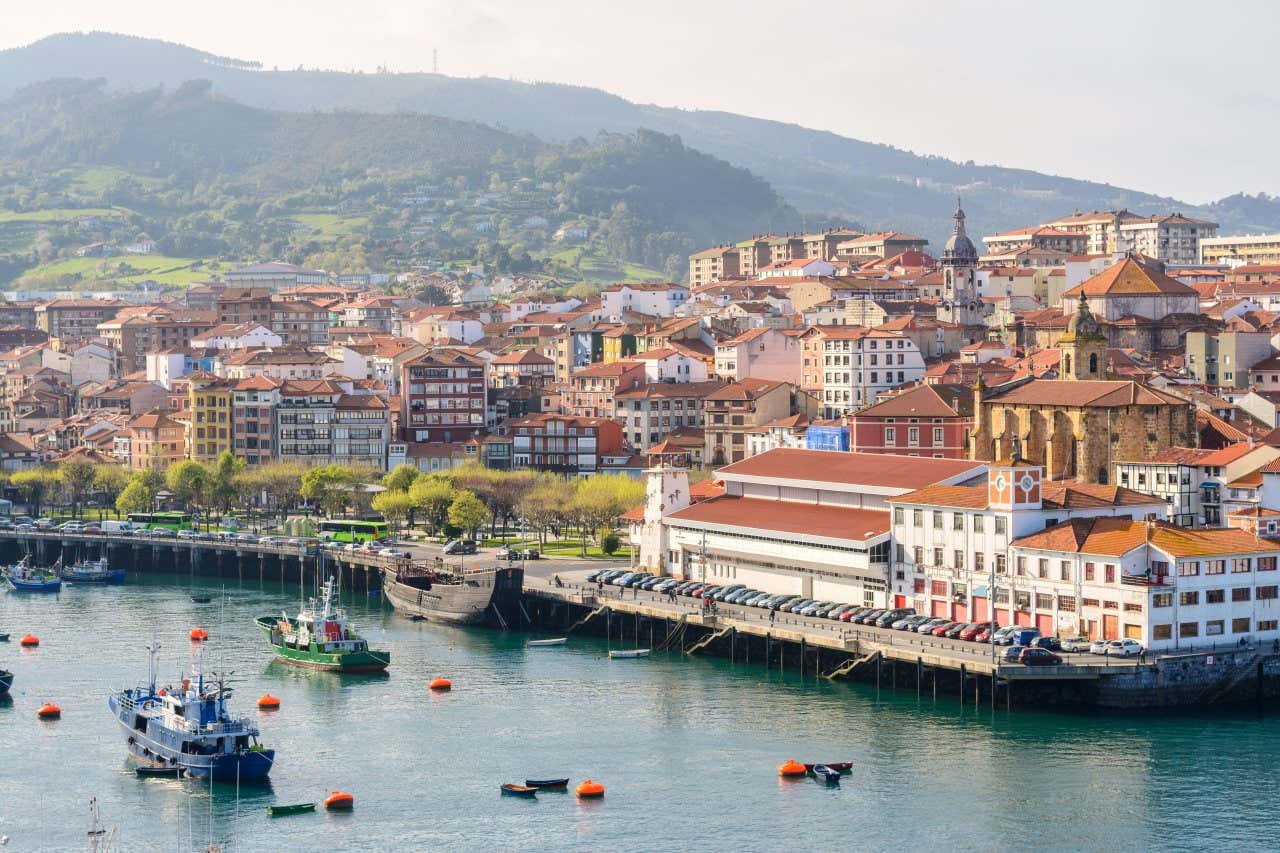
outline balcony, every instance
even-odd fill
[[[1122,585],[1145,587],[1161,587],[1172,586],[1168,579],[1168,575],[1157,575],[1151,576],[1122,574],[1120,579]]]

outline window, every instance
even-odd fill
[[[1242,633],[1248,633],[1250,629],[1250,620],[1248,617],[1232,618],[1231,629],[1233,633],[1239,634]]]
[[[1094,562],[1086,562],[1084,565],[1084,576],[1086,581],[1094,581],[1095,579],[1096,567]]]
[[[919,546],[915,546],[913,549],[913,561],[916,566],[922,566],[924,561],[923,556],[923,548]]]
[[[920,527],[923,525],[923,510],[919,509],[913,509],[913,526]]]
[[[1280,597],[1280,587],[1274,586],[1263,586],[1257,587],[1256,594],[1256,599],[1261,600],[1274,600]]]
[[[995,556],[995,572],[999,574],[1005,574],[1007,570],[1006,561],[1006,555],[1003,553],[997,553]]]
[[[894,523],[900,526],[904,521],[904,509],[901,507],[894,507],[893,513]]]
[[[1276,571],[1277,558],[1273,556],[1269,557],[1261,557],[1257,558],[1256,570],[1260,572],[1265,571]]]
[[[943,548],[933,548],[933,561],[932,565],[936,567],[941,567],[944,565],[943,556]]]
[[[1059,596],[1058,602],[1059,610],[1073,612],[1076,610],[1076,600],[1074,596]]]
[[[896,428],[892,427],[886,427],[884,430],[884,440],[885,444],[896,444]]]
[[[956,549],[954,552],[954,567],[958,569],[963,569],[965,565],[964,551],[960,549]]]
[[[895,547],[896,562],[902,563],[905,562],[905,546],[899,542]]]
[[[1125,602],[1122,609],[1126,612],[1132,612],[1141,613],[1143,610],[1143,605],[1140,603],[1131,603]]]
[[[1198,575],[1200,566],[1198,561],[1186,561],[1178,565],[1178,572],[1179,576],[1194,576]]]
[[[1210,620],[1205,623],[1205,636],[1216,636],[1224,633],[1224,620]]]
[[[1102,607],[1105,609],[1114,610],[1118,609],[1118,603],[1114,601],[1105,601],[1105,599],[1102,603]]]
[[[1182,638],[1193,638],[1199,636],[1199,626],[1197,622],[1185,622],[1179,624],[1179,636]]]
[[[983,552],[974,552],[974,572],[980,573],[984,571],[984,556]]]
[[[925,578],[915,578],[913,582],[913,592],[916,594],[923,594],[925,591]]]
[[[953,525],[952,527],[953,531],[957,531],[962,532],[964,529],[964,515],[958,512],[953,514]]]
[[[1260,632],[1265,631],[1272,631],[1276,630],[1280,624],[1277,620],[1259,620],[1256,624],[1256,630]]]
[[[1225,560],[1220,559],[1218,560],[1205,560],[1205,575],[1219,575],[1225,573]]]
[[[1059,565],[1059,579],[1063,581],[1071,581],[1071,565],[1070,561],[1062,560]]]
[[[935,530],[943,530],[943,512],[934,510],[931,514],[932,516],[932,528]]]
[[[1170,607],[1172,604],[1172,593],[1159,593],[1152,596],[1152,607],[1157,608]]]
[[[1168,624],[1152,625],[1152,640],[1168,640],[1172,639],[1172,626]]]
[[[973,515],[973,532],[980,533],[984,531],[984,516],[978,514]]]
[[[934,446],[943,444],[944,440],[943,435],[943,429],[939,427],[935,427],[933,430],[933,442]]]
[[[1035,597],[1035,605],[1037,610],[1053,610],[1053,597],[1051,594],[1037,593]]]
[[[1184,606],[1193,605],[1197,605],[1199,602],[1199,591],[1184,591],[1179,594],[1179,604]]]
[[[1247,573],[1251,571],[1251,559],[1247,557],[1235,558],[1232,561],[1232,573]]]
[[[1015,565],[1016,569],[1016,574],[1020,576],[1024,576],[1026,572],[1026,557],[1022,556],[1017,556]]]
[[[1225,598],[1224,590],[1220,589],[1214,590],[1205,590],[1205,604],[1219,604],[1224,602]]]
[[[1113,564],[1107,564],[1105,567],[1105,583],[1115,583],[1116,579],[1116,566]]]
[[[995,516],[995,533],[998,535],[1004,535],[1007,531],[1007,518],[1003,516]]]
[[[946,581],[933,580],[930,585],[930,591],[933,596],[946,596],[947,592],[947,585]]]
[[[1040,578],[1048,578],[1048,567],[1049,561],[1044,558],[1039,558],[1037,565],[1037,576]]]
[[[1232,589],[1232,602],[1247,602],[1251,600],[1251,590],[1247,587],[1238,587]]]

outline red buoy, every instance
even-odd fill
[[[41,719],[60,719],[61,711],[60,707],[52,703],[45,703],[37,712],[37,717]]]
[[[38,646],[40,642],[39,638],[34,635],[28,633],[21,638],[20,645],[24,647],[33,647]]]
[[[207,640],[209,636],[207,631],[199,627],[195,627],[189,632],[189,636],[192,641],[203,641]]]
[[[335,790],[329,797],[324,800],[324,804],[327,810],[351,810],[354,805],[354,799],[351,794]]]
[[[604,797],[605,789],[603,785],[590,779],[585,779],[575,790],[576,794],[579,798],[586,799],[591,799]]]
[[[257,702],[257,707],[262,710],[276,710],[280,708],[281,700],[269,693],[265,693]]]
[[[429,689],[436,691],[447,691],[451,689],[452,683],[448,678],[438,677],[429,682]]]

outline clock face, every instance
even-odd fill
[[[1035,480],[1030,474],[1024,473],[1019,482],[1019,485],[1024,492],[1029,493],[1035,485]]]
[[[1007,487],[1008,483],[1003,474],[999,474],[994,483],[998,492],[1003,493]]]

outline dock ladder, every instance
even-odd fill
[[[687,649],[685,654],[693,654],[705,648],[716,640],[727,636],[734,630],[733,626],[730,626],[708,635]]]
[[[859,658],[848,660],[835,669],[823,676],[825,678],[829,680],[833,680],[837,678],[846,676],[862,666],[872,662],[881,655],[881,651],[874,651]]]
[[[566,630],[566,634],[570,634],[596,617],[610,610],[607,605],[601,605],[580,619]]]
[[[670,648],[678,641],[683,648],[683,641],[686,630],[688,626],[688,613],[682,615],[677,627],[657,646],[657,650],[665,650]]]

